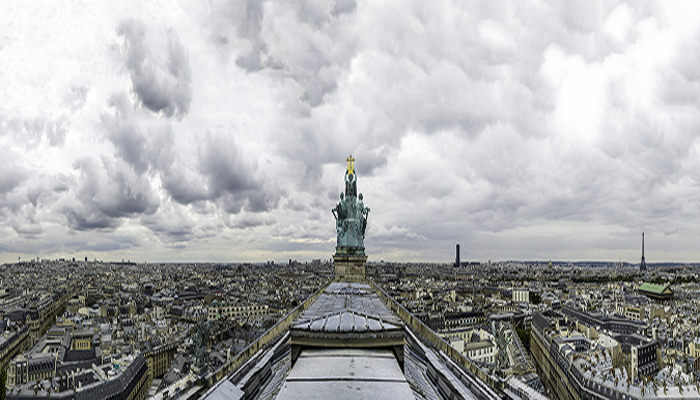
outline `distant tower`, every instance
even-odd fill
[[[642,234],[642,256],[640,266],[640,272],[642,272],[646,271],[646,265],[644,253],[644,231]]]
[[[456,254],[455,263],[454,267],[460,267],[461,263],[460,258],[460,245],[458,244],[456,244]]]

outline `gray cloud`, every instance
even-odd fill
[[[43,229],[37,215],[38,213],[38,207],[34,204],[24,204],[13,212],[9,218],[9,222],[15,232],[21,237],[27,239],[38,239],[43,232]]]
[[[130,19],[120,23],[117,31],[119,35],[124,37],[124,54],[126,66],[130,74],[133,91],[141,105],[155,113],[159,113],[169,117],[176,116],[180,118],[188,113],[192,97],[191,74],[188,55],[177,34],[171,29],[166,32],[165,39],[161,42],[149,43],[146,25],[140,20]],[[162,54],[164,59],[160,61],[154,53]]]
[[[342,14],[350,13],[354,12],[357,6],[356,0],[336,0],[332,10],[331,14],[336,17]]]
[[[252,228],[264,225],[271,225],[275,222],[272,218],[268,217],[258,214],[244,214],[231,219],[232,220],[226,224],[230,227],[237,229],[245,229]]]
[[[87,99],[87,95],[89,91],[88,86],[84,85],[72,85],[69,89],[64,98],[65,102],[72,111],[77,111],[85,105]]]
[[[244,192],[254,189],[257,185],[251,172],[255,168],[244,160],[242,152],[235,143],[231,137],[223,135],[205,134],[199,158],[200,169],[203,174],[209,178],[208,186],[213,197],[218,197],[227,192],[229,193]]]
[[[261,23],[263,15],[263,1],[247,0],[244,2],[229,2],[229,15],[235,18],[235,14],[240,11],[235,8],[243,8],[242,18],[239,19],[239,35],[249,40],[250,48],[247,53],[241,55],[236,58],[236,63],[240,66],[248,71],[256,71],[264,68],[267,64],[267,46],[260,36],[261,30]]]
[[[210,198],[207,188],[202,183],[202,177],[198,173],[188,170],[176,165],[172,165],[161,174],[163,185],[168,194],[178,203],[186,205],[205,200]]]
[[[217,202],[225,212],[236,214],[244,208],[248,211],[255,212],[268,211],[277,207],[285,192],[276,185],[260,175],[255,164],[250,162],[230,135],[207,133],[201,138],[197,152],[197,168],[193,169],[174,164],[164,166],[160,172],[164,187],[175,201],[185,205],[202,201]]]
[[[265,211],[277,206],[282,193],[275,185],[266,185],[263,179],[256,176],[256,166],[246,161],[241,151],[230,136],[207,134],[204,139],[202,148],[200,149],[199,160],[200,171],[207,179],[207,185],[210,197],[214,199],[227,195],[224,199],[229,204],[239,204],[244,198],[247,210],[254,212]]]
[[[78,230],[105,229],[112,229],[123,223],[122,218],[134,217],[143,214],[151,214],[158,210],[159,200],[145,176],[139,176],[126,164],[119,160],[110,160],[104,157],[99,160],[88,158],[76,160],[75,167],[80,175],[78,187],[74,188],[75,200],[63,208],[63,212],[66,217],[71,228]]]
[[[336,26],[331,22],[341,15],[353,12],[356,7],[355,1],[338,0],[331,9],[327,3],[303,0],[295,4],[288,3],[278,4],[271,8],[273,15],[266,15],[263,1],[248,0],[215,4],[214,25],[219,32],[225,31],[221,27],[233,23],[239,27],[235,35],[246,43],[248,50],[236,58],[237,65],[249,72],[256,72],[266,69],[276,72],[279,77],[294,79],[304,90],[299,99],[311,107],[319,106],[326,95],[336,89],[336,77],[339,71],[334,65],[333,56],[340,56],[346,64],[349,60],[349,55],[343,47],[339,52],[328,51],[340,43],[333,42],[331,34],[336,32]],[[266,23],[279,17],[292,17],[293,27],[286,35],[268,40],[263,28]],[[296,43],[288,48],[273,46],[281,38],[285,43]],[[320,29],[314,32],[299,29],[298,23]],[[223,34],[219,33],[214,36],[220,39]]]
[[[34,238],[38,238],[43,231],[40,225],[36,224],[23,223],[20,225],[14,225],[12,226],[16,233],[23,237],[32,239]]]
[[[106,114],[102,116],[102,123],[107,133],[108,138],[117,150],[117,154],[125,161],[132,166],[137,173],[142,174],[150,168],[157,168],[171,164],[174,156],[172,152],[173,140],[173,133],[169,124],[149,124],[149,129],[144,129],[138,120],[137,111],[133,109],[125,94],[121,93],[112,96],[108,102],[114,111],[113,115]]]
[[[159,208],[158,212],[151,215],[142,215],[141,222],[161,238],[167,243],[180,243],[186,246],[187,242],[196,237],[201,237],[205,235],[205,232],[197,232],[198,228],[193,219],[187,215],[182,206],[168,202],[164,204]]]
[[[21,169],[17,169],[16,167],[12,166],[13,167],[3,168],[0,172],[0,195],[5,195],[13,190],[27,177],[27,173]]]
[[[332,252],[334,230],[329,210],[338,200],[345,156],[355,155],[360,188],[372,210],[367,244],[372,253],[390,258],[450,258],[453,243],[460,240],[470,257],[509,258],[564,255],[568,258],[626,257],[631,247],[636,259],[640,229],[669,257],[700,234],[692,223],[700,212],[700,144],[698,20],[694,13],[653,2],[591,4],[583,0],[563,5],[522,1],[435,4],[417,1],[398,7],[386,2],[214,0],[151,19],[145,6],[143,20],[109,19],[89,42],[73,35],[65,41],[86,49],[78,55],[69,48],[36,48],[47,58],[30,63],[22,58],[32,35],[19,35],[3,45],[4,62],[0,85],[14,95],[0,115],[0,145],[18,156],[0,163],[0,219],[9,238],[0,247],[36,250],[35,242],[44,239],[52,250],[82,244],[95,228],[104,237],[95,251],[138,251],[141,243],[182,255],[209,254],[226,240],[243,257],[253,259],[286,252],[319,256]],[[91,10],[67,4],[79,23]],[[113,243],[129,233],[136,237],[123,249]],[[51,65],[51,76],[35,65]],[[697,258],[690,249],[678,258]],[[6,9],[12,19],[19,5]]]
[[[66,246],[72,249],[76,252],[83,252],[87,251],[96,252],[105,252],[130,249],[142,246],[144,243],[139,239],[129,235],[115,235],[111,237],[98,237],[90,241],[84,241],[72,240],[66,243]]]
[[[33,214],[22,214],[23,209],[26,208],[25,204],[27,200],[26,194],[26,187],[31,177],[31,172],[20,164],[18,159],[20,155],[8,150],[0,160],[0,221],[8,222],[8,225],[17,226],[24,223],[22,217],[33,217]]]
[[[308,205],[302,203],[296,200],[292,199],[288,199],[285,203],[285,208],[294,211],[305,211],[309,209]]]
[[[7,117],[0,114],[0,136],[9,135],[15,144],[20,144],[25,148],[35,148],[40,144],[42,140],[46,140],[50,146],[59,146],[64,143],[66,134],[70,124],[66,115],[56,118],[51,118],[44,116],[39,116],[27,118],[19,117]]]

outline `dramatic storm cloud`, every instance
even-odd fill
[[[458,241],[465,259],[581,259],[638,261],[641,231],[647,232],[647,260],[700,261],[696,244],[700,237],[700,36],[700,9],[697,3],[568,1],[556,2],[305,0],[212,0],[207,2],[69,3],[55,1],[5,4],[0,20],[0,262],[39,256],[145,260],[250,261],[327,258],[334,252],[333,208],[341,191],[345,156],[353,154],[366,204],[371,208],[366,243],[370,260],[449,260]]]

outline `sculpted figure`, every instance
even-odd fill
[[[346,216],[344,213],[344,209],[343,205],[344,199],[344,194],[340,192],[340,201],[332,211],[332,213],[337,221],[342,221]]]
[[[345,193],[346,197],[350,198],[351,197],[356,197],[357,189],[357,184],[355,175],[351,173],[346,173],[345,178]]]
[[[345,210],[344,203],[344,194],[340,192],[340,201],[332,211],[332,213],[336,220],[336,228],[338,239],[338,245],[341,245],[341,242],[344,238],[343,228],[343,224],[346,218],[347,214]]]
[[[359,220],[363,219],[364,213],[364,209],[365,209],[363,201],[363,196],[361,192],[358,197],[359,200],[357,206],[356,215],[356,219]]]
[[[360,230],[362,238],[364,239],[367,222],[368,214],[370,210],[369,208],[364,206],[362,193],[360,193],[359,198],[357,210],[357,219],[360,223]]]
[[[354,172],[354,159],[350,155],[347,160],[348,163],[344,178],[345,188],[344,193],[340,193],[340,201],[332,211],[336,221],[337,241],[337,252],[347,254],[364,254],[364,237],[369,209],[364,206],[363,197],[361,193],[359,196],[359,203],[357,193],[357,178]]]

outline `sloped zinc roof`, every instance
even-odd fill
[[[400,329],[400,327],[382,320],[381,318],[370,314],[360,313],[353,310],[345,310],[347,311],[333,312],[313,317],[309,320],[306,320],[293,326],[294,329],[308,330],[313,331],[340,332],[357,332],[380,331],[396,329]]]

